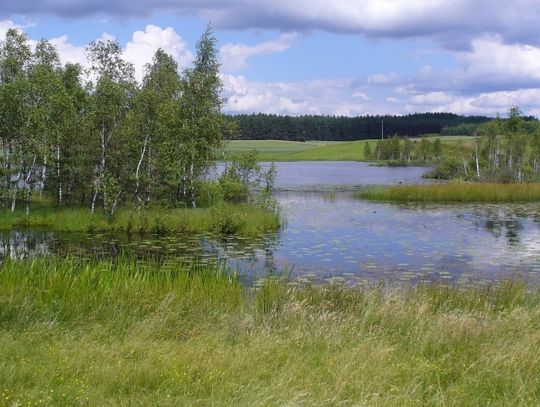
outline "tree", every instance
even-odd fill
[[[139,209],[144,200],[145,205],[151,201],[152,187],[158,184],[160,178],[158,174],[163,172],[160,166],[159,146],[156,144],[164,142],[158,123],[159,113],[164,103],[177,102],[181,95],[181,81],[176,63],[173,58],[159,48],[154,55],[152,62],[146,66],[146,72],[141,90],[134,99],[133,106],[128,118],[132,131],[132,139],[137,157],[136,166],[134,170],[135,186],[134,195]]]
[[[365,160],[371,160],[372,158],[372,152],[369,140],[364,143],[363,152],[363,156]]]
[[[126,145],[121,139],[124,134],[121,127],[130,107],[131,100],[135,92],[133,65],[124,61],[121,56],[122,52],[119,42],[110,40],[100,40],[91,43],[86,51],[91,67],[91,73],[97,78],[90,97],[90,111],[89,116],[91,129],[98,143],[99,158],[95,163],[95,172],[93,184],[94,193],[90,207],[94,212],[97,198],[101,195],[104,210],[114,214],[121,195],[124,191],[122,179],[129,178],[129,164],[122,159],[114,159],[122,156]]]
[[[31,59],[31,53],[28,36],[14,29],[9,29],[6,33],[5,40],[0,43],[0,134],[2,154],[1,166],[3,175],[2,196],[4,204],[11,199],[11,210],[15,210],[19,189],[31,175],[36,160],[35,141],[30,133],[27,119],[29,114],[27,69]]]
[[[197,53],[193,68],[185,71],[182,83],[182,97],[177,101],[172,101],[163,105],[160,116],[161,131],[164,138],[161,157],[167,169],[166,181],[176,201],[181,201],[195,207],[197,195],[197,184],[214,162],[215,151],[222,146],[226,134],[230,132],[231,124],[225,120],[221,114],[222,101],[220,94],[223,87],[219,75],[219,64],[217,60],[216,40],[209,25],[197,44]]]

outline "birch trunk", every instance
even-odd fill
[[[140,210],[140,205],[142,201],[142,200],[139,194],[140,184],[140,178],[139,180],[140,173],[140,169],[146,152],[148,140],[148,136],[146,136],[144,140],[142,152],[136,168],[136,175],[135,173],[136,181],[136,185],[135,196],[139,203],[139,208]]]

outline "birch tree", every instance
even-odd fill
[[[113,213],[124,190],[119,178],[126,162],[114,160],[110,155],[121,155],[120,149],[126,146],[117,139],[122,135],[121,129],[135,91],[134,80],[134,69],[132,64],[125,62],[122,58],[122,49],[117,41],[107,40],[100,40],[91,43],[87,49],[87,54],[91,67],[91,73],[95,78],[95,86],[91,89],[89,118],[92,133],[97,141],[99,154],[95,164],[95,173],[93,179],[93,194],[91,202],[91,210],[94,212],[98,196],[101,197],[104,210]],[[114,143],[116,148],[112,148]]]

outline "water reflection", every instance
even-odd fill
[[[23,230],[21,231],[15,230],[13,231],[0,233],[0,258],[8,258],[12,260],[19,260],[30,259],[36,257],[41,257],[51,255],[51,249],[54,245],[55,239],[54,233],[34,230]]]
[[[375,203],[354,199],[354,191],[363,186],[375,183],[419,182],[423,169],[367,167],[361,163],[279,163],[277,197],[286,224],[280,232],[250,237],[229,237],[210,235],[179,235],[174,237],[113,235],[57,234],[40,231],[19,231],[0,234],[0,255],[17,259],[58,254],[109,258],[127,253],[142,258],[166,259],[172,256],[186,261],[209,262],[216,260],[239,272],[248,282],[268,273],[288,273],[299,282],[318,282],[339,281],[349,284],[384,280],[417,282],[424,281],[444,281],[464,285],[518,276],[532,282],[540,282],[540,213],[538,204],[489,204],[451,205]],[[317,191],[313,186],[320,181],[324,187]]]
[[[216,259],[237,271],[249,282],[267,273],[280,273],[284,270],[299,281],[342,281],[349,284],[385,279],[392,281],[446,281],[461,285],[516,276],[532,281],[539,281],[540,269],[540,225],[537,215],[537,204],[488,205],[410,205],[366,202],[354,199],[351,193],[280,192],[277,196],[286,219],[286,225],[281,232],[251,237],[227,237],[211,235],[182,235],[171,237],[148,236],[63,234],[35,231],[18,231],[0,235],[2,256],[18,259],[57,254],[101,258],[109,258],[128,253],[139,258],[163,259],[173,257],[187,261],[210,262]]]

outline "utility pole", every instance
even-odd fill
[[[381,120],[381,140],[384,140],[384,122],[385,121]]]

